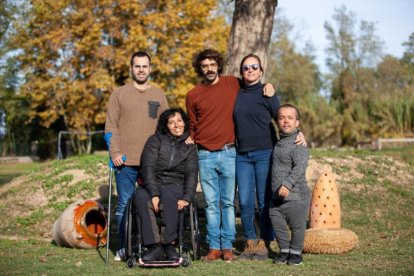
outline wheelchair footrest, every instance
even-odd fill
[[[180,260],[176,261],[145,261],[145,262],[140,259],[139,260],[139,264],[142,266],[155,267],[160,266],[158,267],[174,266],[178,266],[180,265],[182,261],[180,257]]]

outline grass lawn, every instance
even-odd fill
[[[113,263],[113,252],[110,253],[110,263],[107,267],[104,262],[105,248],[88,250],[80,250],[60,247],[37,236],[33,230],[41,224],[42,215],[37,221],[34,216],[29,220],[18,220],[8,225],[0,220],[0,275],[181,275],[392,275],[414,275],[414,221],[413,217],[414,203],[414,147],[396,150],[386,150],[382,152],[341,150],[330,151],[322,150],[311,150],[312,158],[323,164],[330,164],[334,172],[343,177],[338,182],[340,190],[342,217],[342,227],[353,231],[359,236],[359,247],[347,253],[337,255],[319,254],[304,254],[304,264],[300,266],[275,265],[270,258],[266,261],[247,262],[235,261],[231,263],[220,261],[209,263],[195,261],[188,267],[150,269],[146,268],[127,268],[125,263]],[[41,167],[42,175],[36,175],[29,178],[43,181],[43,189],[53,190],[48,184],[52,176],[47,174],[46,167],[52,168],[60,182],[53,185],[61,185],[60,192],[65,187],[73,189],[68,183],[58,172],[64,170],[57,165],[67,163],[73,169],[76,163],[83,163],[90,169],[91,163],[97,160],[87,157],[74,160],[52,162]],[[234,246],[237,251],[242,251],[241,226],[238,219],[238,239]],[[0,196],[0,210],[7,220],[14,220],[6,215],[7,209],[1,203],[5,198]],[[6,238],[6,233],[20,233],[16,238],[9,234]],[[6,196],[11,196],[18,193],[10,190]],[[0,175],[11,175],[1,169]],[[272,248],[277,252],[277,246],[273,243]],[[201,218],[202,231],[205,223]],[[116,244],[111,244],[112,250],[116,248]],[[111,238],[112,242],[116,239],[115,234]],[[43,209],[46,216],[49,209]],[[204,254],[207,247],[203,246]],[[100,162],[107,162],[103,158]]]
[[[361,241],[359,248],[345,254],[337,255],[318,255],[304,254],[304,265],[292,267],[285,265],[274,265],[271,260],[260,262],[242,262],[236,261],[229,263],[222,261],[217,261],[213,263],[207,263],[200,261],[193,262],[189,267],[167,268],[138,268],[130,269],[123,263],[110,262],[109,267],[104,264],[105,249],[95,250],[79,250],[64,248],[34,240],[20,241],[0,240],[0,275],[7,275],[131,275],[135,274],[144,275],[413,275],[413,240],[412,233],[399,233],[380,234],[371,232],[367,229],[364,233],[357,232]]]

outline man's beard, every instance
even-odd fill
[[[217,77],[218,77],[218,73],[214,71],[209,71],[205,73],[204,76],[204,80],[210,83],[214,82]],[[211,76],[211,75],[215,75],[213,76]],[[209,77],[208,75],[209,75],[210,75]]]
[[[148,80],[149,76],[148,76],[143,80],[139,80],[136,75],[132,73],[132,77],[135,82],[140,85],[145,84]]]

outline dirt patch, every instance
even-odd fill
[[[315,160],[311,159],[310,159],[308,163],[308,166],[306,172],[306,177],[308,184],[308,185],[311,189],[312,190],[316,183],[318,178],[322,173],[327,172],[332,173],[332,166],[328,164],[324,164]],[[336,178],[337,178],[337,174],[334,174]]]
[[[18,188],[22,185],[22,183],[27,181],[27,176],[19,176],[12,181],[4,185],[1,185],[0,188],[0,198],[2,198],[2,196],[8,193],[12,190]]]
[[[1,206],[7,206],[7,212],[8,216],[12,217],[27,216],[40,207],[48,205],[48,199],[43,190],[29,184],[30,180],[28,176],[21,176],[16,179],[8,184],[4,185],[0,188],[0,197],[2,200]],[[1,225],[4,221],[0,222],[0,226]]]
[[[91,176],[85,173],[84,170],[76,169],[72,169],[60,174],[59,176],[64,175],[73,175],[73,180],[70,182],[75,183],[76,183],[90,178]]]
[[[341,158],[325,157],[317,161],[310,159],[307,174],[309,187],[313,187],[311,182],[315,179],[309,176],[316,176],[322,169],[316,169],[326,166],[324,169],[328,170],[332,170],[336,178],[339,191],[343,188],[348,191],[357,192],[383,192],[385,189],[383,185],[376,185],[387,181],[390,185],[397,186],[406,187],[412,183],[414,179],[414,173],[411,167],[407,163],[389,156],[378,156],[375,155],[362,158],[358,158],[353,156],[348,156],[345,158]]]
[[[0,186],[0,210],[12,219],[0,220],[0,232],[18,237],[26,235],[41,239],[47,239],[51,241],[53,224],[64,210],[70,203],[80,199],[87,199],[102,200],[102,193],[106,194],[104,186],[108,187],[107,183],[107,177],[104,177],[105,173],[96,172],[92,175],[80,169],[69,169],[59,173],[53,173],[56,168],[50,167],[46,167],[40,172],[34,173],[27,175],[21,176],[6,184]],[[101,166],[103,171],[107,168],[105,166]]]

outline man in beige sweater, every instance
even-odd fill
[[[116,168],[115,171],[116,187],[118,196],[118,205],[116,213],[120,245],[115,257],[115,261],[121,261],[125,258],[124,229],[125,212],[128,201],[134,192],[136,183],[139,175],[141,154],[145,143],[151,134],[155,133],[158,116],[169,107],[164,93],[161,89],[150,84],[148,80],[151,70],[151,57],[145,52],[137,52],[132,55],[130,63],[130,73],[133,81],[125,85],[114,90],[109,99],[106,117],[105,130],[106,134],[111,133],[110,148],[110,154],[112,161]]]

